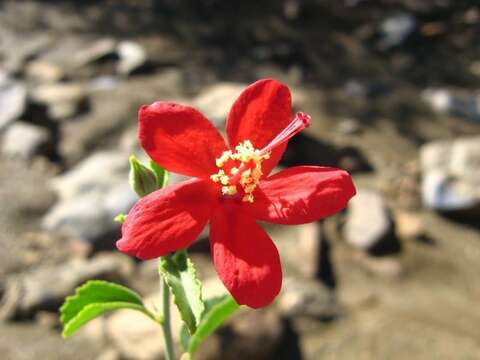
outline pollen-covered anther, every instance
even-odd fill
[[[225,195],[236,195],[238,191],[236,186],[234,185],[230,185],[228,186],[223,186],[222,189],[222,194]]]
[[[262,170],[262,161],[271,157],[269,152],[261,153],[259,150],[255,149],[249,140],[244,141],[235,147],[235,152],[230,151],[225,151],[220,157],[216,159],[216,165],[219,169],[218,173],[210,176],[211,180],[222,185],[221,189],[222,195],[236,195],[241,191],[242,197],[242,201],[247,202],[253,202],[254,198],[253,193],[257,186],[263,173]],[[233,164],[236,165],[229,169]],[[230,175],[226,175],[228,171]]]

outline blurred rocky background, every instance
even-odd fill
[[[137,199],[127,183],[129,154],[143,156],[136,139],[136,113],[139,105],[165,99],[190,104],[202,110],[221,129],[232,101],[246,85],[259,78],[273,77],[287,84],[293,93],[295,109],[310,113],[314,125],[292,140],[281,166],[312,164],[343,167],[352,173],[359,192],[344,213],[315,224],[292,227],[266,227],[282,253],[285,285],[275,305],[259,311],[243,310],[202,347],[198,359],[480,359],[480,280],[480,7],[475,0],[296,0],[231,2],[218,0],[181,1],[165,0],[33,1],[3,0],[0,4],[0,349],[1,359],[83,359],[106,360],[162,358],[162,340],[154,324],[126,310],[95,321],[67,342],[61,338],[57,311],[64,298],[86,279],[106,279],[129,285],[147,297],[155,297],[157,286],[155,262],[138,262],[114,250],[120,227],[111,219],[118,213],[127,211]],[[209,295],[222,290],[210,262],[205,234],[190,250]]]

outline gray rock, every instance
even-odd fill
[[[83,36],[76,34],[74,35],[65,35],[56,39],[55,46],[50,47],[38,57],[38,61],[47,62],[55,65],[61,68],[64,73],[70,77],[78,78],[78,73],[81,67],[95,60],[104,53],[104,49],[101,49],[103,45],[97,45],[103,41],[89,36]]]
[[[98,360],[121,360],[121,356],[119,352],[115,349],[113,348],[109,348],[105,350],[95,359]]]
[[[426,144],[421,148],[422,184],[422,196],[424,205],[429,208],[441,211],[459,211],[468,210],[480,205],[480,137],[473,137],[459,138],[449,141],[439,141]]]
[[[422,218],[418,213],[401,210],[395,211],[395,227],[396,233],[399,238],[408,239],[420,239],[426,237],[426,229],[425,224]]]
[[[100,144],[105,144],[105,142],[118,143],[121,134],[120,129],[135,125],[136,127],[138,109],[141,105],[151,103],[160,99],[181,98],[181,73],[176,69],[168,69],[163,72],[147,76],[139,75],[119,84],[116,88],[110,88],[100,91],[92,91],[89,101],[90,111],[82,114],[63,124],[60,130],[61,134],[61,140],[59,146],[59,152],[68,164],[75,163],[85,156],[87,150],[95,149]],[[131,153],[125,153],[125,159]]]
[[[123,358],[134,360],[146,360],[163,359],[164,346],[162,330],[160,326],[139,312],[127,310],[115,311],[107,320],[106,329],[107,336],[120,353]],[[181,325],[181,320],[178,311],[173,310],[175,306],[172,301],[171,306],[171,318],[172,334],[174,341],[178,347]],[[159,305],[161,297],[157,294],[146,298],[145,302],[146,306]]]
[[[454,91],[448,89],[438,88],[430,88],[423,91],[422,96],[423,100],[430,105],[432,109],[440,113],[446,113],[463,117],[480,123],[480,96],[478,92]]]
[[[220,359],[231,360],[254,359],[272,359],[284,339],[285,329],[281,318],[273,307],[254,310],[243,308],[223,325],[220,330],[206,340],[206,342],[201,346],[196,354],[195,358],[201,360],[209,360]]]
[[[61,231],[71,236],[94,243],[117,230],[119,226],[112,220],[118,213],[127,213],[132,205],[137,201],[138,197],[130,188],[128,181],[128,160],[120,154],[107,152],[95,154],[85,160],[69,172],[52,180],[51,185],[61,200],[42,218],[42,225],[44,229],[52,231]]]
[[[99,254],[91,259],[83,259],[77,258],[60,265],[45,266],[8,278],[0,305],[0,319],[11,319],[21,317],[30,317],[40,310],[57,311],[66,296],[72,295],[76,287],[91,279],[102,279],[122,283],[126,283],[133,271],[133,261],[128,257],[119,253],[112,254]]]
[[[53,63],[51,63],[44,61],[36,60],[27,64],[25,69],[27,78],[37,82],[56,82],[61,80],[65,75],[61,67]]]
[[[129,74],[141,66],[144,65],[147,59],[147,55],[143,47],[139,44],[135,42],[131,41],[122,41],[117,45],[117,50],[120,60],[117,67],[117,72],[122,75],[127,75]]]
[[[344,238],[349,244],[356,248],[363,250],[367,250],[371,249],[387,236],[392,228],[392,223],[384,200],[381,194],[372,190],[358,189],[356,196],[351,199],[348,206],[348,216],[343,231]]]
[[[359,133],[362,131],[362,127],[358,120],[353,118],[348,118],[341,121],[340,121],[336,128],[336,131],[342,135],[354,135]]]
[[[113,217],[108,217],[108,213],[102,207],[103,198],[102,193],[92,192],[80,195],[72,199],[58,203],[46,214],[41,223],[43,229],[51,231],[59,231],[72,237],[82,239],[93,243],[118,228],[118,225],[113,222]]]
[[[148,59],[154,63],[160,65],[168,65],[180,63],[185,56],[191,56],[191,49],[186,49],[183,44],[176,39],[165,35],[165,34],[156,33],[154,36],[143,37],[136,40],[145,50]]]
[[[240,94],[249,84],[224,82],[222,83],[218,83],[203,90],[193,101],[193,106],[200,111],[219,128],[223,128],[225,120],[229,112],[232,105]]]
[[[284,279],[281,292],[277,304],[282,314],[288,317],[294,317],[303,316],[328,319],[338,315],[339,309],[334,293],[320,282],[303,278],[295,278],[292,277]]]
[[[284,267],[286,273],[300,275],[309,278],[314,278],[317,276],[320,264],[320,249],[321,235],[320,226],[317,222],[298,226],[271,233],[279,251]]]
[[[6,75],[0,72],[0,130],[4,129],[7,126],[22,115],[25,109],[26,99],[26,90],[23,85],[7,78]]]
[[[69,171],[51,180],[50,185],[59,196],[63,200],[74,198],[80,194],[93,190],[97,192],[104,192],[115,184],[124,180],[128,173],[129,167],[128,159],[124,156],[114,151],[101,151],[93,154],[85,159]]]
[[[85,86],[78,83],[56,83],[54,84],[46,84],[38,86],[32,91],[31,96],[35,102],[48,106],[48,113],[51,118],[57,120],[62,120],[76,115],[82,108],[86,101],[87,97]]]
[[[76,52],[73,58],[73,61],[76,66],[80,67],[94,62],[109,55],[113,55],[115,53],[117,44],[115,40],[111,38],[104,38],[94,41],[88,46],[85,47]]]
[[[416,25],[416,19],[410,14],[406,13],[402,13],[387,18],[382,21],[380,25],[380,31],[382,35],[382,38],[379,43],[379,47],[382,49],[389,49],[389,48],[401,45],[406,39],[414,30]]]
[[[27,59],[37,55],[47,48],[47,46],[51,43],[52,39],[51,35],[49,34],[37,32],[30,32],[28,36],[23,33],[17,33],[3,27],[0,31],[0,54],[3,60],[2,65],[9,73],[17,73],[21,71]]]
[[[5,131],[2,144],[2,151],[5,155],[26,160],[30,159],[37,154],[42,152],[46,147],[50,139],[50,132],[45,128],[27,123],[23,122],[16,122]]]

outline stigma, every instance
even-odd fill
[[[221,184],[221,191],[222,195],[235,197],[245,202],[254,202],[254,192],[258,185],[263,174],[262,169],[262,162],[271,157],[271,151],[283,144],[299,132],[310,125],[310,116],[302,112],[298,112],[293,120],[272,140],[264,147],[259,150],[254,148],[253,144],[248,140],[243,141],[236,146],[234,152],[230,150],[223,152],[221,156],[216,159],[216,165],[219,170],[216,174],[211,175],[210,178],[213,182]]]

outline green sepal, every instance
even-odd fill
[[[120,224],[122,224],[126,221],[127,215],[123,213],[121,213],[116,216],[115,215],[114,221]]]
[[[169,177],[169,172],[163,168],[154,161],[150,159],[149,164],[149,166],[153,173],[154,173],[156,180],[157,187],[160,188],[167,186]]]
[[[141,197],[145,196],[159,189],[159,186],[157,186],[157,179],[155,173],[150,169],[144,165],[139,162],[134,155],[131,155],[129,159],[130,165],[129,181],[132,189]]]

